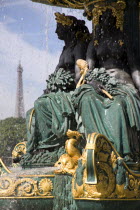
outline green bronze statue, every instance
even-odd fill
[[[65,16],[64,14],[56,13],[57,28],[56,31],[59,39],[64,40],[65,45],[61,54],[59,62],[56,68],[55,73],[49,76],[49,80],[47,82],[47,88],[42,96],[37,99],[34,104],[34,109],[29,110],[26,117],[27,123],[27,151],[22,160],[21,163],[23,166],[28,165],[36,165],[36,163],[44,164],[49,165],[54,165],[58,158],[64,151],[63,147],[65,143],[65,136],[68,129],[76,129],[75,116],[75,111],[71,100],[72,92],[75,88],[75,82],[77,79],[79,71],[77,71],[78,68],[74,62],[78,59],[86,59],[86,51],[90,37],[89,32],[86,26],[84,21],[79,20],[72,16]]]
[[[78,20],[72,16],[65,16],[64,14],[56,13],[57,28],[56,31],[59,39],[64,40],[65,44],[54,74],[49,77],[47,88],[42,96],[37,99],[34,106],[35,112],[31,114],[31,109],[27,114],[27,124],[30,128],[28,131],[27,152],[26,156],[33,159],[38,159],[38,154],[42,154],[40,158],[44,155],[45,159],[49,162],[48,153],[46,156],[42,153],[54,152],[55,155],[60,148],[65,144],[65,134],[68,129],[72,129],[77,130],[86,136],[91,133],[96,132],[103,134],[111,141],[121,156],[128,160],[139,161],[140,121],[140,103],[139,90],[140,73],[135,64],[133,54],[128,44],[128,40],[123,32],[123,21],[118,15],[114,15],[113,11],[110,7],[106,7],[99,16],[95,23],[93,37],[87,48],[90,37],[88,30],[83,21]],[[85,55],[90,72],[85,76],[85,84],[75,90],[75,86],[80,76],[78,67],[75,60],[81,59],[85,59]],[[106,97],[101,91],[104,87],[113,95],[113,100]],[[98,10],[102,7],[97,5],[93,11],[97,16]],[[32,123],[29,122],[32,114]],[[53,163],[57,160],[58,156],[56,154],[56,158]],[[65,152],[61,150],[60,154]],[[76,128],[76,122],[78,126]]]
[[[85,14],[88,18],[93,20],[93,29],[92,39],[84,22],[72,16],[65,16],[64,14],[56,13],[57,28],[56,31],[58,38],[64,41],[65,45],[54,73],[50,75],[47,81],[47,87],[43,95],[36,100],[32,109],[27,112],[27,142],[22,142],[15,146],[13,153],[15,161],[21,159],[20,163],[23,168],[34,167],[36,169],[26,170],[21,169],[14,174],[6,168],[1,160],[0,196],[6,198],[14,198],[14,203],[19,197],[25,206],[24,198],[29,198],[29,203],[28,208],[34,206],[35,202],[31,204],[31,198],[36,198],[37,207],[45,209],[66,209],[118,209],[118,205],[120,209],[139,209],[140,187],[140,108],[140,70],[135,61],[135,57],[123,28],[124,24],[124,13],[125,7],[129,5],[123,0],[64,0],[58,1],[46,0],[45,2],[57,5],[70,6],[73,8],[85,8]]]
[[[88,47],[86,60],[90,71],[85,79],[86,83],[75,91],[74,96],[74,104],[78,114],[77,121],[79,124],[79,131],[86,135],[95,132],[105,135],[113,144],[121,156],[129,160],[139,161],[140,145],[140,97],[139,93],[140,89],[140,72],[134,61],[134,56],[126,36],[123,32],[122,27],[123,22],[118,27],[118,23],[122,20],[115,12],[115,7],[105,6],[98,2],[92,12],[92,14],[96,13],[95,21],[93,37]],[[102,93],[102,87],[108,87],[111,86],[108,91],[110,91],[113,97],[112,101]],[[96,84],[95,81],[101,82]]]

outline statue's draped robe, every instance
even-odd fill
[[[91,85],[85,84],[74,91],[72,99],[70,93],[61,92],[45,94],[36,100],[34,106],[35,112],[32,118],[31,129],[30,131],[29,126],[29,122],[31,110],[27,112],[28,137],[27,148],[27,152],[31,152],[35,149],[45,149],[62,145],[64,145],[64,137],[68,129],[76,129],[74,121],[74,114],[78,124],[78,131],[87,135],[91,133],[96,132],[100,133],[106,136],[114,145],[119,153],[122,155],[133,153],[139,153],[140,147],[139,136],[138,134],[140,130],[140,98],[136,90],[133,86],[126,85],[122,85],[118,88],[114,89],[115,93],[112,100],[109,99],[98,94]],[[74,109],[76,109],[76,115]]]
[[[59,146],[60,145],[64,145],[64,137],[68,129],[71,129],[74,124],[74,111],[73,106],[71,102],[71,93],[67,93],[61,91],[61,92],[45,94],[40,97],[35,101],[34,106],[35,111],[33,115],[31,125],[31,129],[29,129],[30,117],[32,109],[27,112],[27,118],[26,116],[28,129],[27,138],[28,138],[27,145],[27,152],[31,152],[35,149],[42,149]]]
[[[96,132],[100,133],[106,136],[114,145],[119,153],[123,155],[133,153],[138,153],[140,149],[139,137],[138,133],[140,130],[140,98],[136,90],[133,86],[126,85],[122,85],[114,90],[116,94],[113,96],[114,100],[111,100],[100,95],[95,92],[94,88],[90,85],[85,84],[76,90],[73,97],[74,102],[74,106],[76,107],[77,116],[77,120],[80,132],[87,134],[91,133]]]

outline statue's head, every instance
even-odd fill
[[[116,24],[116,18],[117,17],[113,16],[112,10],[111,9],[107,9],[107,10],[103,12],[101,16],[99,18],[99,25],[104,29],[108,28],[109,29],[115,26]]]
[[[72,16],[66,16],[65,14],[55,13],[57,24],[56,32],[58,36],[59,39],[64,40],[65,40],[66,35],[67,36],[72,36],[70,35],[76,36],[77,32],[82,32],[80,33],[87,34],[85,33],[89,34],[89,30],[88,29],[85,25],[85,21],[83,20],[78,20],[76,17]]]
[[[108,24],[106,23],[114,24],[115,27],[116,25],[116,28],[122,31],[123,30],[124,14],[125,9],[126,5],[125,0],[116,0],[112,1],[108,0],[95,0],[97,1],[92,1],[86,5],[85,3],[85,16],[86,16],[93,21],[94,29],[96,29],[96,26],[100,26],[102,24],[106,25]],[[108,18],[108,22],[107,22],[107,18]]]

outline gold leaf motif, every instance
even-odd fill
[[[95,29],[96,27],[99,23],[100,16],[108,9],[112,10],[112,14],[115,18],[116,16],[116,28],[121,30],[121,31],[123,30],[124,14],[124,10],[126,6],[126,4],[124,0],[119,0],[116,2],[114,2],[110,3],[112,2],[107,3],[106,1],[102,0],[96,0],[98,1],[91,2],[87,4],[86,4],[85,8],[88,14],[93,17],[93,22]],[[89,12],[88,6],[90,5],[94,5],[94,9],[93,7],[92,12]]]
[[[118,40],[118,44],[122,47],[124,44],[125,43],[121,40]]]
[[[66,14],[55,13],[56,18],[55,18],[58,24],[59,23],[63,25],[63,26],[68,25],[66,26],[71,26],[73,24],[73,20],[66,16],[64,15]]]
[[[94,40],[94,46],[98,46],[99,44],[98,40]]]

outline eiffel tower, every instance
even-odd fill
[[[23,118],[25,117],[24,106],[23,91],[23,86],[22,75],[23,69],[20,63],[20,61],[17,69],[17,88],[16,97],[16,101],[15,116],[17,118],[21,117]]]

